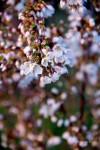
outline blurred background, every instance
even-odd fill
[[[26,59],[23,53],[23,45],[20,45],[20,32],[18,28],[19,23],[18,16],[19,13],[23,8],[26,1],[24,0],[1,0],[0,3],[0,150],[4,149],[7,150],[100,150],[100,20],[100,2],[95,0],[91,1],[84,2],[84,6],[86,9],[84,15],[82,15],[76,11],[73,13],[65,7],[66,8],[60,8],[60,0],[45,0],[46,3],[52,5],[55,9],[55,13],[52,17],[45,20],[45,24],[56,37],[63,37],[69,47],[73,53],[74,61],[74,66],[71,68],[68,67],[68,74],[64,74],[57,82],[49,84],[44,87],[39,87],[39,79],[30,74],[27,76],[21,76],[20,71],[16,66]]]

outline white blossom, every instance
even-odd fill
[[[26,63],[22,64],[20,68],[22,73],[26,75],[32,72],[36,73],[34,74],[37,75],[42,74],[42,68],[40,67],[41,66],[35,63],[25,62]]]
[[[87,147],[88,143],[87,141],[80,141],[79,143],[80,147]]]
[[[53,72],[55,73],[51,75],[52,82],[57,82],[55,81],[59,80],[59,74],[55,72]]]
[[[49,59],[44,57],[42,60],[41,64],[45,67],[49,66],[48,65]]]
[[[64,54],[63,53],[61,45],[57,44],[53,47],[54,55],[56,57],[60,57]]]
[[[43,116],[45,118],[49,117],[50,116],[54,115],[55,111],[57,111],[61,105],[61,103],[59,102],[55,102],[55,100],[53,99],[48,99],[47,102],[47,104],[42,105],[39,111],[39,114]]]
[[[42,9],[40,9],[42,10],[37,12],[37,16],[43,18],[47,18],[52,16],[54,12],[54,8],[50,5],[46,5],[45,7],[44,5]]]
[[[40,86],[45,86],[43,85],[47,84],[51,83],[51,78],[47,76],[41,76],[40,79]]]
[[[54,137],[49,138],[47,142],[47,146],[49,146],[49,147],[57,145],[61,143],[61,138],[57,136],[52,136]]]

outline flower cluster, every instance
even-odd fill
[[[80,62],[80,58],[81,60],[85,59],[83,60],[85,61],[81,62],[81,66],[78,66],[78,70],[80,67],[80,69],[76,74],[76,79],[80,81],[84,81],[87,80],[91,85],[95,85],[97,83],[98,79],[99,67],[100,45],[100,41],[99,34],[97,30],[97,26],[95,29],[95,20],[89,15],[82,16],[75,12],[74,15],[72,13],[69,17],[70,25],[71,29],[66,33],[66,38],[69,39],[67,43],[71,50],[72,49],[73,49],[73,53],[75,60],[75,68]],[[93,61],[92,63],[90,62]],[[78,51],[77,49],[78,47]]]
[[[87,2],[87,0],[60,0],[60,7],[62,8],[67,6],[68,8],[74,11],[76,10],[80,11],[84,11],[82,10],[86,7],[83,6],[84,1]]]
[[[59,102],[57,103],[56,101],[56,104],[54,99],[48,99],[47,102],[47,104],[42,105],[42,106],[39,111],[40,115],[41,115],[45,116],[43,117],[46,118],[53,115],[56,110],[58,110],[61,105],[61,103]]]
[[[22,42],[18,38],[19,33],[16,27],[12,23],[14,15],[12,12],[15,12],[14,8],[12,6],[12,9],[6,9],[7,5],[5,3],[5,10],[0,17],[1,17],[0,24],[0,78],[2,82],[1,87],[4,88],[4,83],[6,83],[8,85],[14,83],[14,82],[17,83],[20,79],[21,78],[19,70],[20,58],[19,48],[21,51]],[[11,7],[10,3],[9,6],[10,7]]]
[[[61,42],[61,38],[57,37],[50,37],[50,29],[45,27],[44,26],[44,18],[46,18],[50,16],[54,13],[54,10],[52,6],[51,5],[47,5],[43,2],[39,3],[40,2],[35,2],[33,3],[27,3],[24,10],[19,14],[19,19],[22,20],[22,21],[19,26],[20,29],[22,34],[24,35],[27,40],[28,44],[29,45],[24,48],[24,54],[25,52],[28,61],[25,62],[21,65],[20,70],[21,68],[21,73],[26,75],[32,72],[34,72],[34,73],[36,76],[41,75],[40,80],[40,85],[43,86],[46,84],[57,81],[61,75],[67,72],[68,72],[66,66],[67,65],[72,66],[72,61],[73,61],[71,52],[66,45],[62,45]]]

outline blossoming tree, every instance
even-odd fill
[[[55,150],[53,149],[62,150],[77,150],[84,149],[89,150],[96,149],[100,149],[100,73],[100,24],[99,22],[100,4],[99,0],[46,0],[1,0],[0,3],[0,143],[1,149],[20,150]]]

